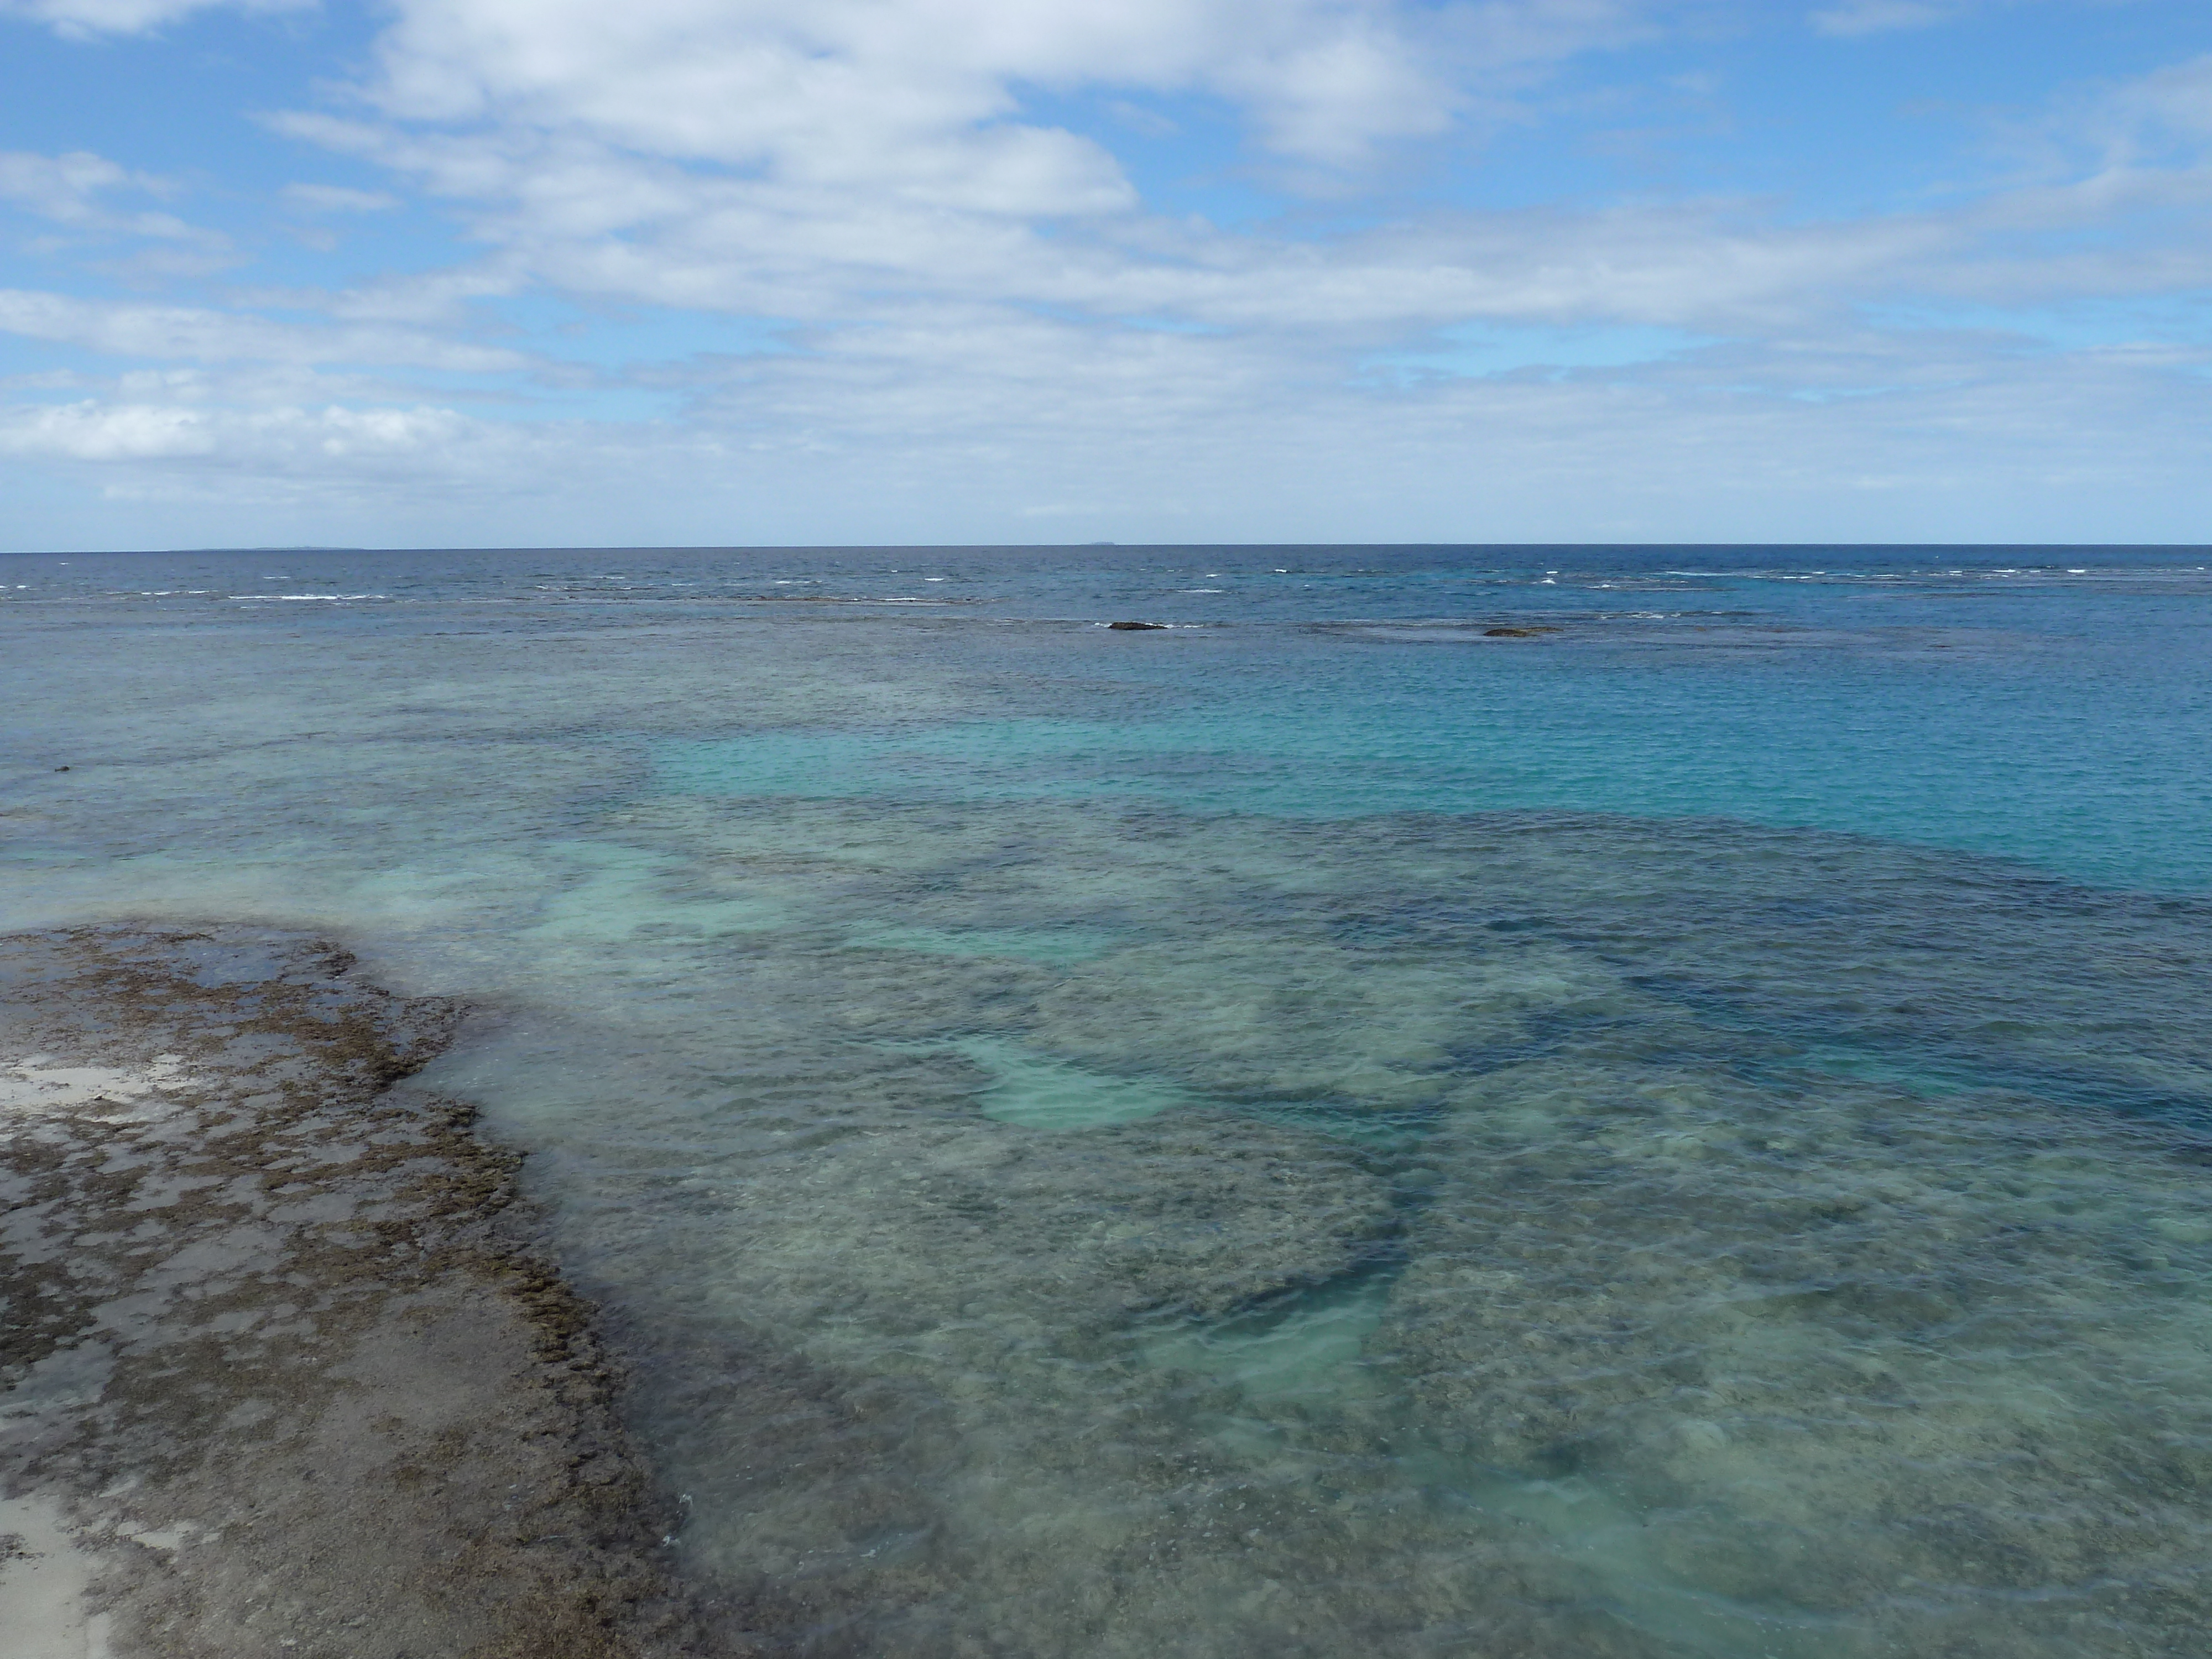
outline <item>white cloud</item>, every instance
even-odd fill
[[[372,213],[392,210],[399,205],[398,198],[387,193],[319,184],[297,183],[284,186],[281,195],[288,204],[301,210],[314,213]]]
[[[1817,33],[1837,38],[1854,39],[1895,32],[1929,28],[1985,12],[2008,9],[2031,0],[1843,0],[1809,13],[1808,20]],[[2135,3],[2136,0],[2039,0],[2044,6],[2067,4],[2094,8],[2118,7]]]
[[[2141,134],[2147,131],[2160,137],[2194,140],[2212,139],[2212,52],[2170,66],[2112,89],[2104,103],[2112,122]]]
[[[316,4],[316,0],[0,0],[0,17],[15,17],[46,25],[73,38],[144,33],[201,11],[218,9],[268,12],[304,9]]]
[[[136,460],[210,453],[215,446],[204,413],[175,406],[131,406],[106,409],[88,402],[64,406],[13,410],[0,428],[0,449],[19,455],[46,455],[71,459],[97,461]]]
[[[74,152],[52,157],[22,152],[0,152],[0,199],[9,200],[51,219],[64,222],[81,221],[98,213],[92,202],[99,192],[133,184],[131,174],[117,165],[89,152]]]
[[[726,382],[685,425],[506,424],[425,406],[367,412],[311,406],[179,411],[119,397],[14,414],[0,423],[0,449],[47,469],[81,468],[116,495],[168,505],[144,520],[141,539],[439,541],[595,543],[1024,538],[1038,532],[1079,539],[1507,539],[1620,535],[1759,539],[1814,526],[1844,540],[2171,535],[2158,493],[2199,468],[2202,437],[2170,419],[2159,377],[2110,353],[2032,355],[1960,333],[1909,341],[1876,333],[1717,349],[1708,359],[1554,376],[1426,380],[1401,388],[1312,384],[1265,343],[1182,336],[1114,337],[1034,318],[1018,339],[1001,317],[920,314],[872,356],[855,341],[825,367],[785,360],[728,366]]]
[[[261,473],[353,471],[357,478],[445,453],[472,435],[472,422],[451,410],[431,408],[371,410],[278,408],[252,411],[88,401],[62,405],[18,407],[0,416],[0,454],[95,463],[224,462]]]
[[[1115,7],[1049,0],[403,0],[362,100],[381,119],[300,112],[276,118],[281,131],[383,165],[470,209],[472,234],[494,251],[471,270],[483,293],[543,287],[592,298],[875,330],[904,302],[1061,307],[1105,323],[1134,315],[1276,334],[1293,353],[1351,349],[1386,334],[1473,318],[1665,324],[1726,332],[1832,311],[1885,274],[1960,242],[1960,228],[1922,217],[1836,225],[1762,225],[1758,204],[1427,217],[1363,235],[1292,240],[1149,217],[1113,155],[1095,139],[1021,120],[1021,88],[1212,93],[1244,108],[1261,142],[1290,161],[1354,167],[1381,144],[1440,132],[1462,106],[1573,54],[1642,39],[1667,8],[1624,0],[1479,0],[1437,7],[1373,0],[1132,0]],[[370,305],[453,315],[452,275],[328,300],[334,312]]]
[[[333,362],[403,366],[463,373],[503,373],[533,367],[533,360],[512,351],[478,346],[416,331],[392,328],[297,325],[203,308],[88,300],[48,293],[0,289],[0,331],[85,347],[116,356],[211,362],[263,362],[306,366]]]
[[[1371,343],[1372,335],[1480,317],[1561,323],[1611,321],[1736,331],[1829,312],[1915,262],[1962,246],[1966,227],[1929,216],[1782,227],[1764,222],[1764,204],[1698,203],[1595,211],[1437,215],[1359,234],[1300,241],[1133,216],[1088,236],[1054,234],[1012,215],[950,213],[892,196],[803,189],[755,179],[702,175],[597,148],[530,153],[489,137],[398,143],[386,154],[451,189],[458,179],[487,191],[475,231],[500,252],[471,273],[482,293],[539,285],[574,295],[834,325],[871,326],[907,302],[1059,308],[1099,319],[1167,317],[1196,326],[1275,333],[1287,348]],[[417,295],[423,320],[450,310],[458,274],[329,301],[335,308],[404,315]]]
[[[1328,165],[1356,165],[1381,141],[1432,136],[1450,126],[1456,100],[1401,36],[1377,22],[1364,21],[1267,58],[1229,63],[1217,73],[1220,85],[1249,100],[1269,147],[1293,159]]]
[[[166,180],[131,173],[101,156],[84,151],[52,156],[26,152],[0,152],[0,198],[52,222],[80,231],[202,244],[212,249],[226,245],[218,234],[193,227],[172,215],[157,211],[118,212],[103,204],[102,197],[117,192],[167,194],[172,188]]]
[[[1931,27],[1951,20],[1971,9],[1971,0],[1845,0],[1844,3],[1812,13],[1810,20],[1815,29],[1824,34],[1844,38],[1855,38],[1882,33]]]
[[[1354,166],[1381,143],[1443,130],[1472,78],[1515,72],[1632,35],[1652,5],[1632,0],[1449,0],[1440,7],[1375,0],[400,0],[398,22],[380,45],[380,76],[371,94],[390,116],[437,122],[494,119],[539,130],[585,131],[643,153],[758,168],[795,183],[909,188],[926,198],[945,174],[991,169],[1010,149],[1030,189],[985,188],[1011,211],[1053,211],[1053,202],[1100,199],[1118,172],[1108,154],[1085,139],[1018,124],[1018,87],[1215,93],[1247,110],[1264,143],[1297,161]]]

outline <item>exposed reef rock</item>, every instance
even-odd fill
[[[593,1336],[590,1310],[530,1249],[512,1204],[518,1158],[477,1138],[468,1107],[398,1085],[441,1048],[456,1015],[449,1004],[394,1000],[351,978],[346,956],[325,945],[236,929],[151,932],[108,928],[0,938],[0,1620],[11,1659],[100,1654],[198,1659],[281,1653],[303,1659],[559,1659],[744,1650],[708,1645],[660,1560],[664,1520],[613,1407],[618,1377]]]

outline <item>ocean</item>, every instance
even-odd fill
[[[631,1418],[686,1518],[670,1550],[764,1646],[807,1656],[1449,1655],[1819,1659],[2197,1654],[2212,1606],[2212,550],[2117,547],[1240,547],[151,552],[1,556],[0,928],[112,921],[261,922],[342,939],[380,985],[466,1001],[467,1027],[427,1076],[520,1149],[554,1250],[635,1368]]]

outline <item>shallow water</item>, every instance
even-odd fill
[[[2197,1652],[2212,1613],[2212,556],[2132,550],[1211,550],[1027,552],[137,556],[0,561],[10,724],[0,921],[219,915],[341,930],[387,984],[464,994],[484,1012],[437,1074],[528,1147],[565,1259],[645,1360],[639,1422],[690,1504],[680,1551],[743,1625],[805,1654],[2125,1655]],[[1188,625],[1117,635],[1124,616]]]

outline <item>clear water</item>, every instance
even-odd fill
[[[483,1012],[437,1073],[527,1147],[566,1259],[642,1360],[638,1421],[689,1504],[679,1551],[739,1626],[800,1654],[1717,1656],[2197,1654],[2212,1617],[2212,553],[2134,550],[1248,549],[81,556],[0,560],[6,722],[0,925],[139,916],[251,918],[343,932],[386,983],[467,995]]]

